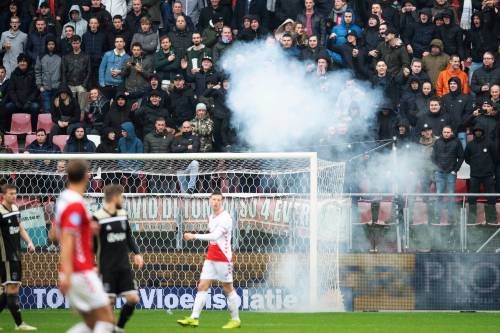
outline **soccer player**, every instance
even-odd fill
[[[221,282],[227,299],[228,308],[231,314],[231,320],[221,328],[228,329],[239,328],[241,325],[239,314],[240,299],[233,287],[233,268],[231,242],[232,223],[232,219],[228,212],[224,211],[223,206],[223,195],[218,191],[214,191],[210,197],[210,203],[213,213],[209,218],[209,223],[208,225],[209,233],[205,234],[200,234],[184,233],[184,240],[202,240],[209,241],[207,256],[203,266],[191,316],[176,321],[181,325],[195,327],[199,326],[199,317],[201,312],[205,305],[209,290],[213,280],[217,280]]]
[[[105,202],[104,207],[94,213],[94,218],[100,226],[96,244],[96,249],[98,265],[105,291],[107,292],[113,305],[117,296],[125,296],[126,302],[121,309],[115,332],[124,332],[125,325],[132,315],[136,305],[139,301],[139,297],[136,284],[128,256],[129,251],[134,252],[134,263],[140,269],[144,267],[144,262],[143,258],[140,254],[138,246],[133,238],[126,211],[122,209],[123,205],[123,187],[120,185],[109,185],[104,188],[104,198]]]
[[[37,328],[26,324],[22,321],[19,303],[19,293],[22,277],[21,252],[21,238],[27,245],[29,251],[33,253],[35,249],[31,239],[21,223],[19,210],[15,203],[17,192],[16,186],[9,184],[4,184],[2,188],[3,199],[0,206],[0,281],[5,291],[0,296],[0,313],[7,306],[15,322],[15,330],[32,331],[37,330]]]
[[[66,333],[112,333],[114,329],[114,319],[108,297],[96,272],[92,244],[93,233],[96,228],[92,224],[82,196],[87,187],[89,164],[83,160],[73,160],[68,163],[67,172],[68,188],[61,193],[56,205],[56,226],[61,250],[60,259],[59,288],[68,298],[72,307],[78,311],[84,319],[84,323],[79,323],[72,327]]]

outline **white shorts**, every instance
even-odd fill
[[[71,276],[71,286],[68,293],[68,298],[71,306],[78,311],[86,313],[99,308],[109,305],[110,303],[108,296],[105,292],[101,281],[95,271],[87,271],[83,272],[74,272]]]
[[[224,283],[233,283],[233,262],[222,262],[207,260],[205,260],[203,266],[200,278],[202,280],[217,280]]]

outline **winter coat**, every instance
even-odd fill
[[[61,153],[60,148],[56,145],[55,145],[47,138],[46,142],[44,144],[40,145],[36,140],[32,142],[26,147],[25,151],[27,151],[31,154],[42,154]]]
[[[252,0],[250,6],[248,6],[248,0],[238,0],[233,10],[233,14],[232,27],[234,29],[241,30],[243,22],[244,17],[247,15],[252,15],[257,16],[263,27],[269,27],[269,13],[267,9],[267,0]]]
[[[382,42],[377,46],[378,56],[377,60],[384,60],[387,66],[387,70],[390,75],[395,76],[401,72],[403,67],[409,67],[410,65],[409,57],[405,46],[401,40],[395,42],[395,46],[385,42],[386,41]]]
[[[383,41],[380,37],[378,27],[378,25],[374,27],[365,27],[362,34],[362,38],[365,44],[365,46],[368,50],[372,50],[376,49],[379,44]]]
[[[123,77],[121,74],[115,77],[111,75],[111,69],[117,69],[121,70],[126,60],[127,60],[131,57],[123,50],[121,54],[118,54],[115,49],[105,53],[100,64],[99,69],[99,84],[101,87],[108,86],[119,86],[123,81]]]
[[[212,119],[211,120],[208,116],[203,119],[195,118],[190,121],[193,127],[193,132],[199,136],[200,143],[200,147],[199,152],[209,152],[213,151],[213,139],[214,123]]]
[[[136,16],[133,11],[129,11],[125,19],[125,24],[132,35],[141,31],[140,20],[143,16],[149,16],[147,12],[148,11],[142,10],[140,14]]]
[[[48,38],[54,39],[54,36],[46,31],[42,32],[44,33],[34,32],[29,33],[28,38],[28,42],[26,48],[26,52],[29,57],[34,64],[37,58],[42,57],[46,52],[46,44]]]
[[[206,47],[211,49],[217,42],[220,36],[219,32],[215,30],[213,26],[209,26],[202,31],[202,38],[203,42]]]
[[[82,50],[79,54],[75,54],[72,52],[64,56],[62,60],[62,67],[61,71],[62,81],[62,85],[77,86],[81,85],[88,88],[91,70],[90,57],[85,53]]]
[[[212,101],[212,103],[206,103],[210,111],[210,113],[214,119],[229,119],[231,113],[228,107],[226,101],[228,92],[222,87],[219,89],[207,89],[204,93],[202,98],[205,98]]]
[[[63,26],[62,30],[61,39],[65,38],[64,32],[66,26],[72,26],[74,29],[75,35],[82,37],[85,32],[87,32],[88,22],[84,19],[82,18],[82,14],[79,6],[77,5],[73,5],[70,9],[68,13],[68,22]],[[72,21],[70,13],[73,11],[78,11],[80,14],[79,19],[76,21]]]
[[[498,42],[495,39],[494,33],[490,27],[484,24],[483,20],[483,16],[481,12],[472,15],[471,20],[476,16],[482,21],[479,27],[476,27],[472,22],[471,29],[466,32],[465,48],[467,55],[471,57],[473,62],[480,63],[482,62],[482,57],[485,52],[488,51],[495,53]]]
[[[148,102],[147,104],[142,106],[136,111],[134,115],[135,119],[140,119],[141,124],[143,129],[142,133],[146,134],[151,132],[155,130],[154,126],[157,118],[162,117],[166,119],[169,118],[167,110],[163,108],[161,104],[159,106],[155,106]]]
[[[104,122],[103,126],[106,128],[113,128],[117,134],[120,134],[121,124],[127,122],[131,122],[132,118],[132,114],[131,113],[130,108],[127,104],[123,107],[119,107],[116,103],[113,103],[110,108],[109,112],[104,116]]]
[[[38,58],[35,67],[36,86],[41,87],[47,90],[55,90],[59,88],[61,81],[61,72],[62,60],[60,56],[56,54],[45,54],[42,58]]]
[[[174,135],[170,134],[165,131],[164,133],[157,133],[155,129],[154,131],[150,132],[145,136],[144,141],[144,153],[169,153],[171,144],[174,139]]]
[[[60,55],[63,56],[64,56],[72,52],[72,48],[71,41],[66,38],[62,38],[61,40],[60,38],[58,45],[59,45]]]
[[[205,7],[205,3],[204,0],[180,0],[186,15],[192,18],[192,20],[195,25],[199,23],[198,22],[200,15],[201,10]],[[224,22],[229,25],[230,24],[229,20],[228,22]],[[210,3],[209,0],[208,3]]]
[[[275,18],[278,24],[283,23],[287,18],[296,19],[297,15],[301,13],[303,9],[303,0],[276,0],[275,11]]]
[[[215,78],[218,82],[223,81],[220,79],[222,79],[221,75],[218,73],[212,68],[213,69],[207,72],[206,72],[202,69],[197,73],[193,75],[192,74],[188,72],[187,79],[188,82],[194,82],[195,86],[195,92],[196,96],[201,96],[205,91],[207,87],[207,80],[210,78]]]
[[[110,132],[114,132],[114,129],[110,128],[106,128],[108,129],[103,130],[101,137],[101,141],[99,145],[96,150],[96,153],[118,153],[118,139],[112,140],[109,139],[108,136]]]
[[[176,125],[181,125],[182,122],[191,120],[195,115],[195,105],[194,92],[190,88],[178,89],[174,87],[170,94],[168,104],[172,119]]]
[[[107,44],[111,47],[115,46],[115,41],[116,37],[120,36],[124,38],[125,46],[125,50],[129,55],[130,53],[130,45],[132,37],[132,35],[126,27],[125,24],[122,29],[118,30],[117,31],[114,27],[111,29],[106,33],[108,40]]]
[[[95,101],[90,102],[85,106],[84,113],[84,123],[90,125],[88,126],[100,132],[104,125],[105,118],[109,112],[110,108],[110,103],[107,99],[101,96]]]
[[[475,93],[477,98],[484,97],[489,97],[489,91],[484,92],[480,90],[483,85],[489,85],[490,87],[496,84],[500,86],[500,65],[494,63],[492,68],[486,68],[484,65],[476,70],[474,72],[471,79],[471,90]]]
[[[437,36],[437,31],[436,27],[432,22],[430,15],[428,22],[424,24],[420,21],[409,28],[407,39],[405,42],[407,44],[411,44],[413,51],[413,57],[418,58],[422,58],[423,52],[428,51],[429,45],[433,39]]]
[[[168,35],[172,43],[172,46],[177,50],[177,54],[181,57],[185,55],[187,48],[191,47],[192,41],[192,34],[191,32],[186,30],[182,31],[179,31],[175,29],[168,33]]]
[[[0,38],[0,42],[1,52],[3,55],[3,64],[6,69],[7,78],[10,78],[11,73],[16,69],[17,65],[17,59],[18,55],[24,52],[26,48],[28,41],[27,34],[19,30],[15,34],[12,30],[7,30],[2,33]],[[4,49],[3,46],[8,40],[12,47],[8,50]]]
[[[449,55],[458,54],[461,59],[465,59],[465,52],[463,38],[463,34],[461,28],[452,22],[448,25],[444,24],[437,28],[437,37],[443,41],[444,48],[443,51]]]
[[[76,130],[80,127],[75,127],[72,131],[64,148],[64,153],[94,153],[96,149],[95,145],[92,141],[88,139],[86,133],[82,139],[77,139],[75,135]]]
[[[200,151],[200,140],[197,134],[191,132],[187,132],[175,137],[172,142],[170,151],[173,153],[196,153]],[[191,145],[192,149],[187,148]]]
[[[472,113],[474,104],[472,99],[470,95],[466,95],[461,92],[461,85],[460,81],[456,78],[451,78],[448,83],[448,85],[451,81],[455,81],[458,85],[458,90],[454,92],[450,92],[442,97],[442,106],[446,113],[450,114],[454,120],[455,127],[459,133],[465,131],[464,122],[466,122],[466,118]]]
[[[152,75],[154,68],[152,60],[144,58],[142,56],[138,58],[131,57],[126,60],[122,69],[122,75],[124,78],[126,92],[127,91],[131,93],[136,93],[145,91],[145,87],[149,84],[150,76]],[[138,72],[134,64],[140,64],[142,68],[142,72]],[[130,64],[130,67],[127,65]]]
[[[79,104],[75,99],[70,89],[65,86],[61,86],[58,91],[56,97],[54,98],[53,105],[51,112],[53,122],[56,123],[60,120],[64,120],[72,124],[79,122],[81,117],[81,113],[80,109]],[[69,97],[69,103],[66,105],[63,100],[59,98],[59,97],[62,92],[66,92]]]
[[[154,58],[154,67],[156,72],[160,77],[161,80],[172,80],[176,74],[180,73],[181,69],[180,63],[182,57],[180,51],[179,53],[177,49],[171,48],[167,53],[162,49],[155,53]],[[173,61],[169,61],[167,57],[171,54],[175,55],[175,59]]]
[[[107,39],[106,35],[100,30],[93,32],[89,30],[83,35],[82,40],[82,49],[85,53],[89,55],[91,62],[93,66],[99,65],[103,56],[105,52],[109,50]]]
[[[479,127],[483,130],[483,134],[484,138],[496,144],[497,140],[497,121],[498,121],[496,116],[487,115],[482,113],[476,117],[471,113],[465,119],[464,123],[471,128]]]
[[[388,114],[384,114],[384,111],[379,111],[377,114],[377,126],[375,127],[377,132],[377,140],[383,140],[392,139],[394,135],[394,129],[397,119],[395,112],[391,110]]]
[[[15,106],[22,106],[28,102],[33,102],[37,100],[38,94],[38,90],[36,86],[35,72],[31,66],[24,72],[17,68],[14,70],[9,81],[9,90],[8,95],[11,101],[17,105]]]
[[[449,92],[448,83],[449,79],[453,77],[458,77],[461,82],[462,92],[465,94],[469,94],[470,90],[469,88],[468,77],[466,73],[460,69],[454,70],[451,69],[451,65],[449,65],[445,70],[441,71],[436,82],[436,94],[441,97],[442,96]]]
[[[320,13],[314,12],[311,18],[311,25],[314,36],[315,34],[318,38],[318,44],[324,46],[326,42],[326,26],[324,18]],[[304,11],[298,15],[297,14],[296,22],[301,22],[305,29],[307,22],[307,17]]]
[[[344,16],[342,16],[341,23],[342,24],[335,25],[331,30],[331,32],[336,34],[336,37],[334,41],[335,44],[343,44],[347,43],[347,33],[351,30],[355,32],[359,40],[359,36],[360,38],[362,34],[362,29],[358,25],[354,23],[356,18],[356,17],[355,13],[350,10],[350,9],[345,12],[352,12],[353,22],[347,25],[344,21]]]
[[[125,137],[121,137],[118,142],[118,149],[120,153],[143,153],[144,149],[142,141],[136,137],[134,125],[130,122],[126,122],[121,125],[121,129],[125,130],[129,136]]]
[[[441,133],[444,126],[452,126],[454,132],[456,132],[456,129],[454,120],[453,115],[447,113],[441,108],[440,112],[434,113],[428,111],[424,113],[417,116],[417,123],[416,128],[423,128],[425,124],[426,124],[433,129],[433,133],[437,135]]]
[[[220,5],[216,10],[210,5],[209,5],[201,10],[197,26],[198,31],[203,31],[207,27],[208,27],[213,17],[223,17],[225,25],[230,25],[232,20],[232,11],[228,7]],[[302,1],[300,0],[293,0],[296,1]]]
[[[147,56],[151,56],[155,53],[158,46],[158,36],[151,28],[148,32],[144,32],[140,31],[134,34],[132,38],[131,45],[137,42],[137,43],[141,44],[142,49],[147,58]]]
[[[479,137],[474,136],[473,140],[467,144],[464,154],[464,159],[470,166],[470,173],[471,177],[491,177],[495,175],[496,152],[496,148],[494,143],[486,138],[484,134],[484,130],[479,126],[476,126],[473,130],[473,132],[479,130],[483,131],[483,134]]]
[[[434,87],[435,87],[439,76],[440,72],[447,68],[450,58],[448,54],[441,52],[440,54],[435,56],[431,54],[423,57],[422,62],[422,70],[427,73]],[[430,43],[430,48],[433,46],[437,46],[443,49],[443,45],[441,40],[435,39]]]
[[[142,3],[143,7],[147,9],[147,12],[153,22],[160,22],[161,20],[161,11],[160,6],[161,0],[143,0]]]
[[[99,23],[99,29],[102,31],[107,31],[112,25],[112,17],[108,10],[107,9],[102,3],[101,6],[96,8],[95,7],[91,7],[89,12],[83,14],[88,22],[90,18],[95,17],[96,17]],[[114,0],[112,1],[116,1],[118,0]]]
[[[301,60],[305,61],[316,62],[318,55],[325,51],[324,48],[323,48],[318,45],[317,47],[313,49],[309,47],[304,48],[301,52]]]
[[[449,139],[445,139],[441,136],[434,144],[431,159],[436,166],[439,171],[447,173],[458,172],[463,162],[464,158],[464,153],[462,145],[456,137],[453,136]],[[434,134],[434,128],[433,131]]]

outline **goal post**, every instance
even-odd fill
[[[88,160],[91,166],[89,187],[85,197],[92,211],[102,204],[102,187],[110,183],[122,183],[126,189],[126,202],[134,232],[148,262],[145,271],[135,273],[141,287],[195,288],[205,244],[185,244],[182,240],[182,231],[205,231],[209,194],[216,189],[222,190],[227,199],[226,206],[235,220],[235,286],[248,293],[275,290],[274,303],[266,307],[247,305],[248,310],[284,310],[285,294],[299,288],[302,294],[301,306],[286,309],[296,311],[342,310],[339,276],[339,250],[345,221],[332,206],[341,201],[345,164],[320,160],[315,152],[283,153],[119,154],[0,154],[0,181],[15,183],[18,187],[20,205],[28,219],[35,221],[43,216],[47,225],[53,218],[53,204],[64,184],[64,174],[60,165],[69,160],[82,159]],[[54,245],[48,243],[40,226],[42,222],[37,222],[40,235],[35,256],[25,255],[26,287],[34,286],[55,286],[57,251]],[[195,176],[195,194],[185,194],[186,186],[192,186],[190,179]],[[33,308],[35,294],[22,300]],[[36,271],[46,261],[49,268],[44,272]],[[325,302],[333,306],[320,304],[325,295],[333,295]],[[157,307],[166,307],[165,298]],[[279,304],[278,296],[283,297]]]

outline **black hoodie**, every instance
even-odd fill
[[[87,138],[87,134],[85,133],[82,139],[77,139],[75,133],[77,129],[81,129],[86,130],[82,127],[78,127],[78,126],[73,129],[67,142],[64,148],[64,153],[91,153],[95,152],[96,148],[94,143]]]
[[[474,133],[474,139],[467,144],[464,155],[465,160],[470,166],[471,171],[470,173],[471,177],[491,177],[495,174],[496,152],[496,148],[492,141],[486,139],[484,129],[480,126],[475,126],[472,132],[481,131],[481,134],[478,138]]]
[[[455,92],[450,92],[442,97],[443,108],[445,112],[451,115],[454,123],[454,127],[457,128],[458,132],[462,132],[466,130],[464,125],[468,120],[472,113],[474,104],[472,99],[470,95],[466,95],[462,93],[461,81],[457,77],[453,77],[448,80],[448,87],[451,82],[455,82],[459,86]]]
[[[101,142],[97,148],[95,153],[118,153],[118,141],[116,136],[115,135],[115,140],[110,140],[108,136],[112,131],[114,133],[116,131],[112,128],[107,128],[103,130],[101,137]]]

